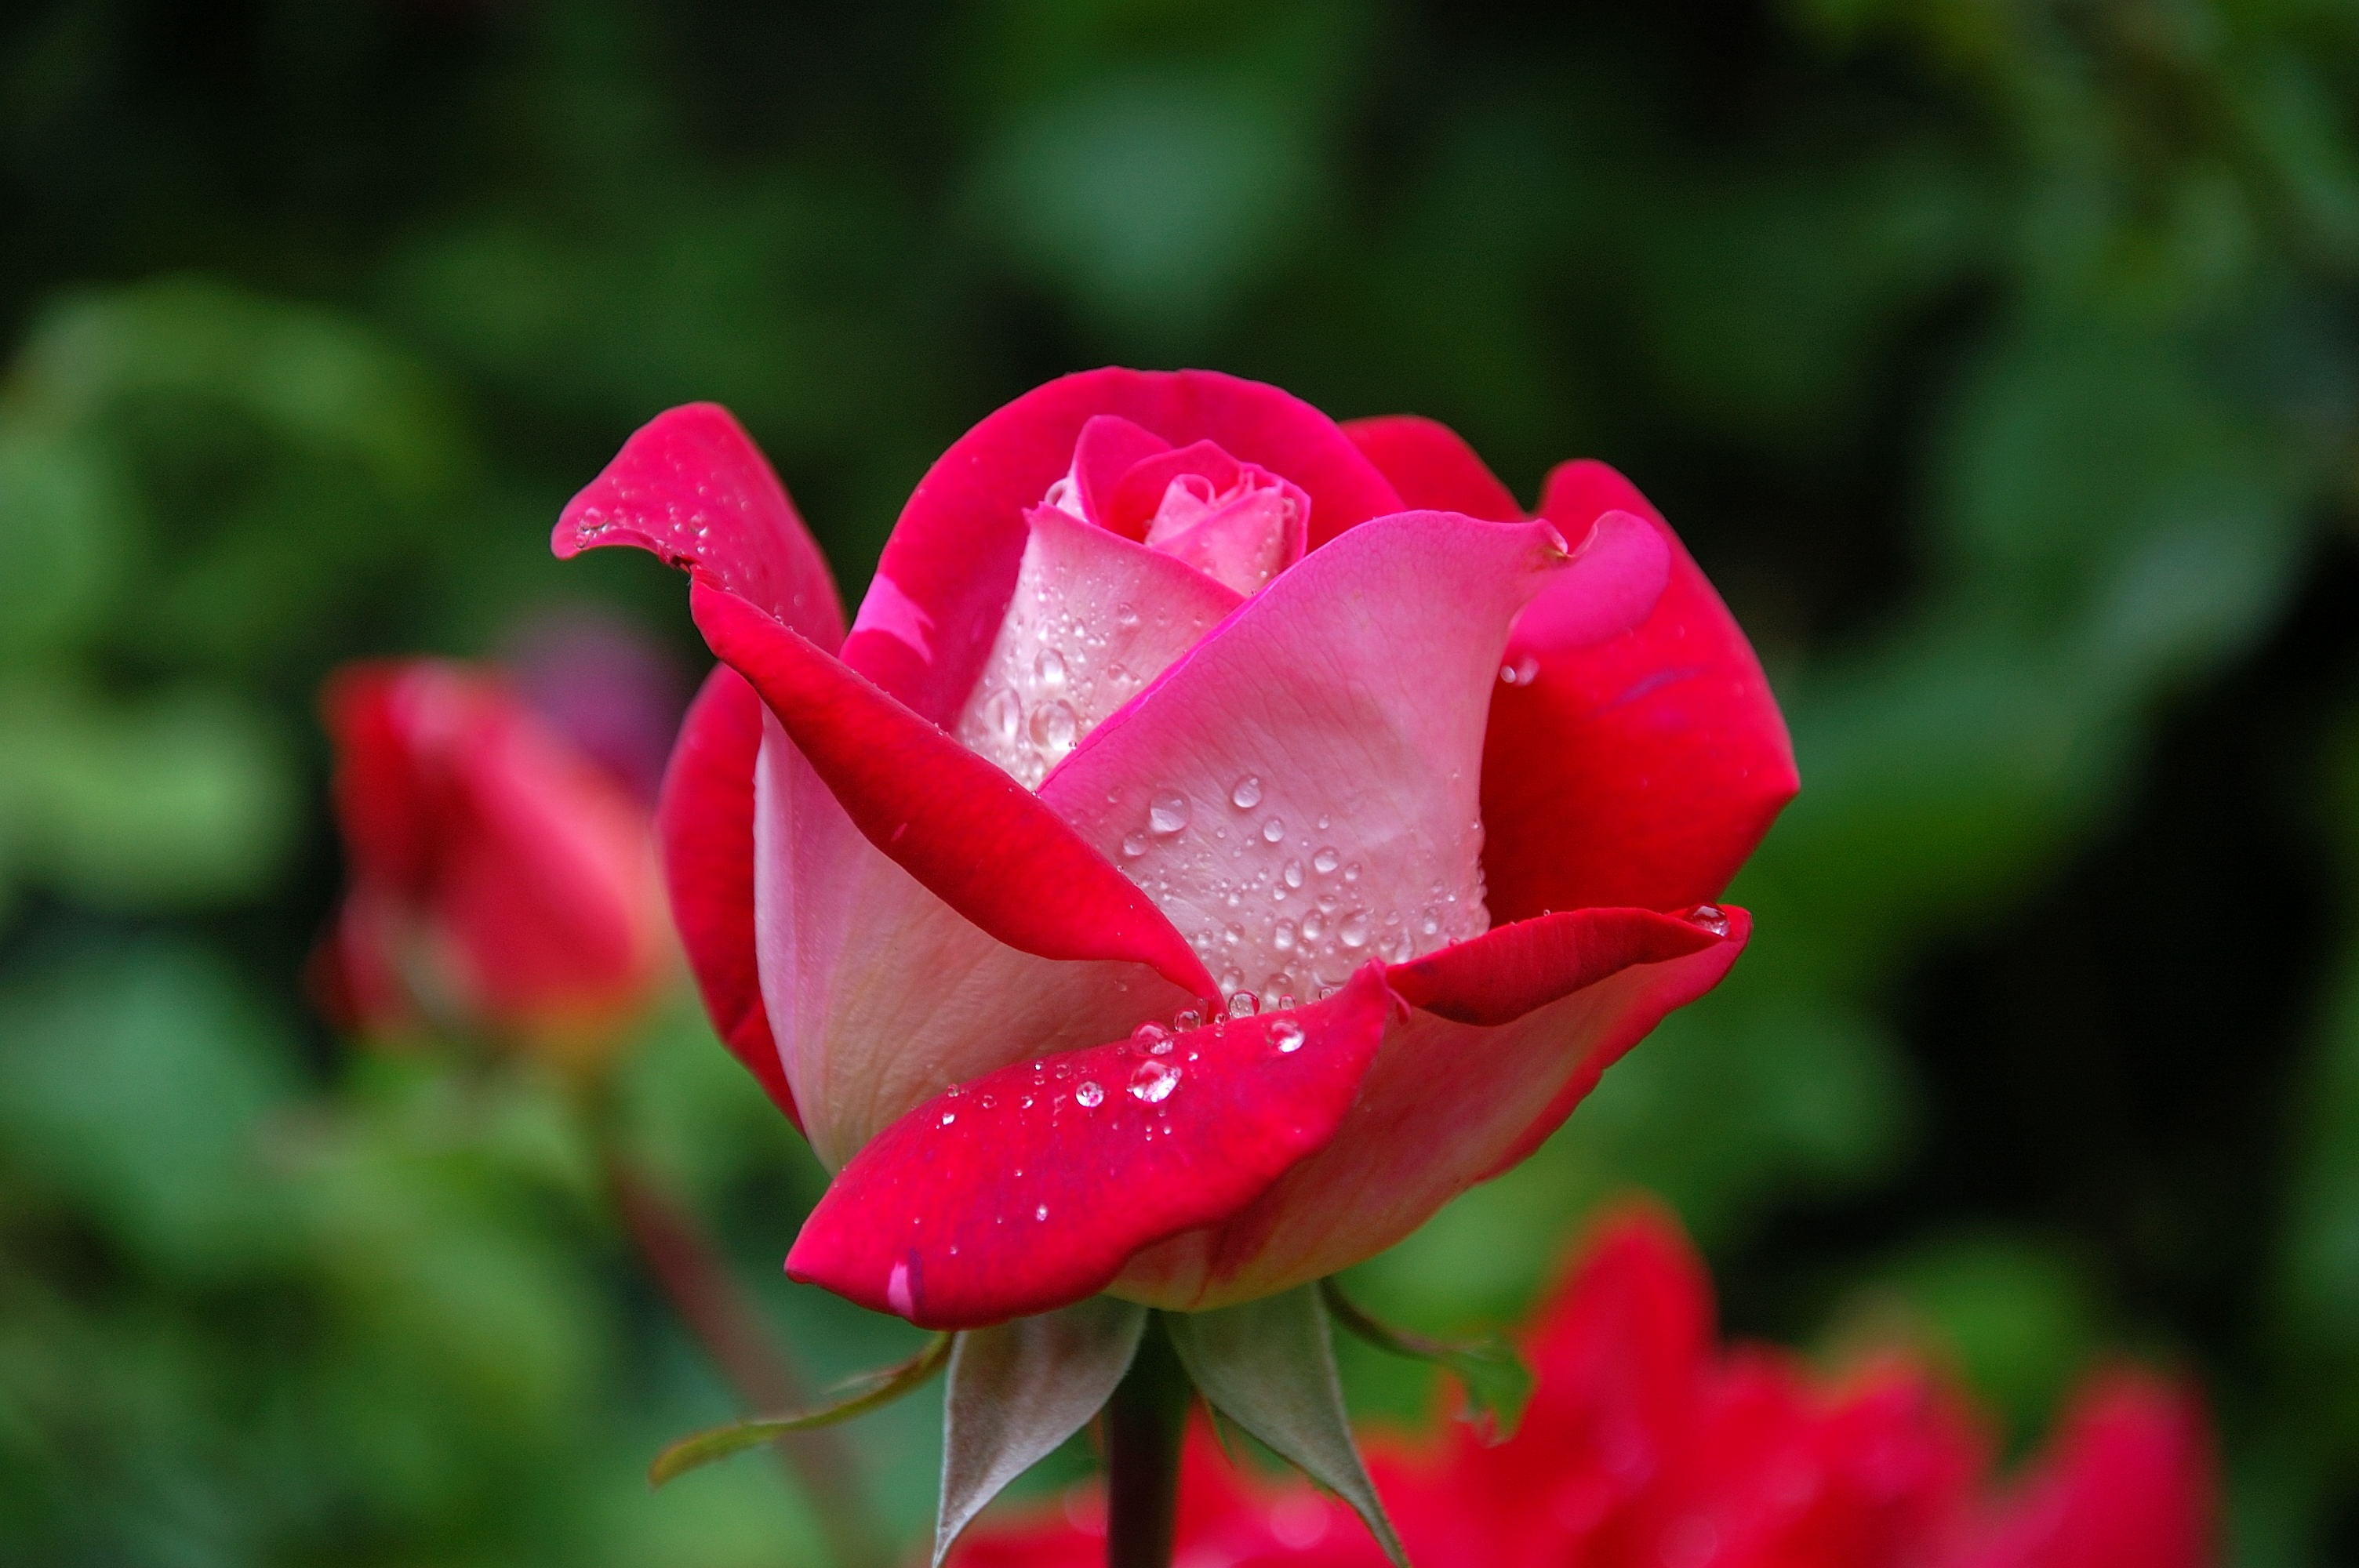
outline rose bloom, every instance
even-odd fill
[[[314,983],[339,1021],[378,1036],[474,1032],[506,1045],[583,1062],[599,1058],[635,1020],[659,979],[669,940],[647,812],[621,784],[524,704],[494,671],[424,659],[349,665],[326,684],[321,706],[336,755],[332,799],[348,860],[349,890],[332,932],[314,961]]]
[[[1708,1279],[1673,1225],[1648,1208],[1615,1217],[1543,1310],[1527,1346],[1538,1380],[1522,1428],[1506,1444],[1487,1447],[1462,1424],[1423,1445],[1380,1434],[1369,1443],[1371,1469],[1412,1560],[1423,1568],[2195,1568],[2212,1563],[2214,1479],[2203,1418],[2188,1394],[2147,1374],[2115,1370],[2082,1388],[2047,1453],[2010,1485],[1992,1484],[1986,1433],[1962,1396],[1914,1357],[1891,1353],[1830,1379],[1812,1376],[1795,1357],[1762,1346],[1717,1346]],[[1200,1421],[1184,1456],[1175,1564],[1192,1568],[1387,1568],[1384,1552],[1346,1505],[1299,1482],[1281,1485],[1231,1466]],[[987,1518],[955,1552],[951,1568],[1093,1568],[1105,1557],[1103,1488],[1093,1481],[1049,1505]]]
[[[1593,461],[1557,469],[1532,519],[1455,435],[1421,418],[1340,424],[1276,388],[1213,373],[1104,370],[1054,381],[992,415],[936,461],[905,507],[848,636],[821,557],[759,453],[717,406],[677,408],[641,429],[558,524],[556,552],[634,544],[690,570],[691,615],[723,662],[683,726],[658,815],[675,914],[718,1029],[838,1173],[788,1258],[789,1273],[931,1327],[984,1325],[1107,1291],[1158,1307],[1202,1310],[1325,1276],[1397,1240],[1458,1192],[1521,1161],[1661,1016],[1714,985],[1745,944],[1747,915],[1713,901],[1797,785],[1784,724],[1749,645],[1672,532],[1629,483]]]

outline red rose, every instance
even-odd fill
[[[674,757],[658,816],[676,914],[719,1030],[840,1173],[789,1255],[789,1272],[930,1326],[973,1326],[1050,1309],[1099,1291],[1189,1310],[1253,1299],[1329,1273],[1397,1240],[1459,1191],[1518,1162],[1663,1014],[1714,985],[1745,944],[1747,916],[1708,907],[1796,785],[1783,723],[1749,646],[1674,535],[1627,482],[1593,462],[1560,468],[1531,522],[1460,440],[1429,421],[1338,424],[1277,389],[1212,373],[1102,371],[1055,381],[991,416],[939,460],[908,502],[848,637],[822,561],[774,477],[729,416],[709,405],[673,410],[642,430],[561,519],[556,551],[631,543],[690,569],[691,613],[723,664],[697,701]]]
[[[1371,1468],[1411,1560],[1424,1568],[2200,1568],[2212,1561],[2212,1481],[2202,1419],[2189,1396],[2147,1375],[2109,1373],[2085,1388],[2049,1452],[2014,1489],[1984,1498],[1989,1446],[1960,1397],[1910,1359],[1892,1356],[1831,1382],[1811,1378],[1792,1357],[1762,1346],[1720,1347],[1713,1332],[1710,1283],[1674,1226],[1642,1209],[1610,1222],[1542,1314],[1528,1346],[1538,1379],[1522,1427],[1506,1444],[1488,1447],[1463,1425],[1422,1448],[1383,1439],[1370,1444]],[[1231,1466],[1200,1422],[1183,1465],[1176,1563],[1272,1568],[1386,1568],[1386,1556],[1346,1504],[1299,1483],[1269,1483]],[[950,1568],[1079,1568],[1104,1560],[1103,1490],[1093,1482],[1049,1507],[985,1521],[959,1548]]]
[[[323,711],[335,749],[334,805],[349,862],[350,890],[319,967],[334,1009],[370,1032],[397,1034],[428,1027],[482,1030],[508,1044],[577,1057],[603,1051],[632,1019],[656,983],[668,941],[647,816],[621,785],[526,708],[496,676],[440,660],[352,665],[330,679]]]

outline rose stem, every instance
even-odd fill
[[[621,1222],[678,1316],[752,1413],[787,1412],[810,1404],[808,1384],[764,1325],[711,1237],[691,1213],[667,1195],[621,1148],[605,1096],[593,1094],[584,1108],[603,1178]],[[816,1429],[782,1437],[773,1444],[787,1473],[812,1509],[835,1562],[846,1568],[875,1568],[888,1560],[864,1507],[865,1495],[849,1452],[833,1430]]]
[[[1193,1390],[1158,1321],[1151,1320],[1136,1357],[1106,1407],[1105,1426],[1109,1487],[1107,1568],[1169,1568],[1174,1542],[1181,1445]]]

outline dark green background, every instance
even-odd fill
[[[695,660],[678,579],[642,558],[547,559],[554,512],[646,416],[689,398],[727,402],[764,443],[854,590],[921,467],[968,423],[1050,373],[1106,362],[1206,364],[1279,382],[1340,416],[1416,409],[1455,424],[1527,498],[1553,460],[1598,454],[1631,473],[1683,532],[1758,643],[1792,720],[1806,788],[1740,885],[1760,935],[1731,983],[1641,1048],[1540,1156],[1360,1272],[1371,1305],[1432,1327],[1504,1319],[1602,1194],[1644,1183],[1675,1201],[1714,1260],[1733,1326],[1826,1349],[1899,1333],[1943,1345],[2023,1447],[2091,1358],[2123,1350],[2199,1378],[2223,1430],[2239,1562],[2283,1565],[2359,1556],[2359,9],[2345,0],[1846,0],[1600,6],[1540,22],[1482,5],[1043,1],[981,6],[86,1],[7,6],[0,38],[0,1561],[32,1563],[747,1564],[809,1560],[808,1518],[756,1459],[647,1495],[636,1474],[660,1440],[729,1410],[614,1239],[558,1104],[529,1078],[353,1057],[306,1012],[294,976],[337,884],[310,693],[329,665],[364,652],[488,652],[535,608],[601,600]],[[891,1354],[907,1337],[775,1274],[818,1173],[678,998],[630,1068],[636,1137],[726,1230],[808,1362],[832,1374]],[[922,1400],[859,1430],[878,1493],[908,1528],[926,1514],[932,1442]],[[1423,1390],[1392,1366],[1350,1363],[1364,1409],[1414,1411]]]

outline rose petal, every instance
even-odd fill
[[[1493,916],[1502,921],[1593,904],[1675,909],[1716,897],[1799,784],[1784,722],[1751,648],[1709,583],[1658,515],[1627,481],[1600,463],[1566,463],[1550,476],[1541,513],[1576,539],[1608,512],[1634,514],[1657,528],[1670,555],[1669,581],[1645,621],[1624,633],[1588,646],[1534,646],[1530,678],[1502,685],[1494,698],[1483,770],[1483,814],[1490,839],[1484,861]]]
[[[1305,998],[1341,981],[1366,957],[1405,958],[1484,929],[1476,800],[1484,716],[1511,618],[1562,560],[1555,534],[1542,524],[1493,524],[1447,514],[1415,513],[1371,521],[1314,553],[1245,604],[1125,710],[1102,726],[1041,785],[1041,797],[1140,883],[1212,965],[1225,990],[1283,989]]]
[[[738,598],[698,581],[690,587],[691,615],[715,653],[747,677],[863,835],[950,907],[1006,945],[1045,958],[1112,958],[1147,964],[1186,990],[1209,995],[1210,982],[1202,966],[1156,906],[1027,790],[811,643]]]
[[[921,1106],[877,1137],[843,1169],[808,1221],[787,1261],[789,1275],[929,1327],[972,1327],[1051,1309],[1103,1289],[1140,1247],[1221,1220],[1333,1135],[1396,1003],[1373,966],[1331,1000],[1295,1011],[1230,1021],[1174,1037],[1165,1055],[1136,1038],[1016,1064]]]
[[[743,677],[724,665],[714,667],[686,714],[666,771],[657,807],[656,825],[675,925],[716,1034],[791,1120],[802,1124],[763,1005],[756,956],[754,894],[756,765],[764,730],[763,702]]]
[[[1404,415],[1378,416],[1343,422],[1343,430],[1380,470],[1409,508],[1451,511],[1491,521],[1518,521],[1526,515],[1513,495],[1461,437],[1443,424],[1426,417]]]
[[[670,409],[637,430],[599,476],[567,505],[552,535],[552,551],[564,560],[583,549],[614,545],[634,545],[741,597],[831,653],[844,641],[844,616],[827,563],[776,475],[743,427],[718,404],[694,404]]]
[[[1093,729],[1139,692],[1242,601],[1240,594],[1169,555],[1081,521],[1056,508],[1038,508],[1029,515],[1032,534],[1005,623],[954,730],[961,742],[1032,787]]]
[[[1025,516],[1069,472],[1082,427],[1093,416],[1120,416],[1173,446],[1212,439],[1234,460],[1256,464],[1299,486],[1310,498],[1310,545],[1315,546],[1365,519],[1400,510],[1398,499],[1376,470],[1323,414],[1272,386],[1208,372],[1155,373],[1106,369],[1066,376],[1027,394],[984,420],[939,459],[912,494],[880,559],[876,579],[844,646],[846,663],[926,718],[947,724],[963,706],[1003,618],[1027,537]],[[928,630],[922,649],[901,633],[920,621]]]
[[[1117,1292],[1162,1307],[1193,1310],[1269,1293],[1338,1271],[1399,1240],[1457,1194],[1520,1160],[1565,1118],[1603,1073],[1669,1011],[1710,989],[1735,959],[1750,930],[1743,911],[1728,909],[1729,934],[1697,946],[1695,927],[1640,910],[1574,911],[1533,932],[1509,925],[1477,940],[1473,955],[1397,968],[1412,989],[1471,1011],[1485,969],[1502,989],[1522,997],[1561,993],[1510,1023],[1495,1027],[1462,1022],[1419,1009],[1390,1029],[1335,1140],[1220,1226],[1140,1253],[1123,1271]],[[1566,967],[1545,984],[1536,971],[1548,956]]]
[[[762,986],[784,1071],[807,1113],[804,1130],[821,1163],[837,1168],[880,1130],[949,1086],[1004,1066],[1019,1054],[1079,1048],[1120,1034],[1147,1013],[1173,1014],[1194,996],[1136,962],[1049,960],[1007,947],[959,914],[866,840],[772,715],[761,743],[752,854]]]

